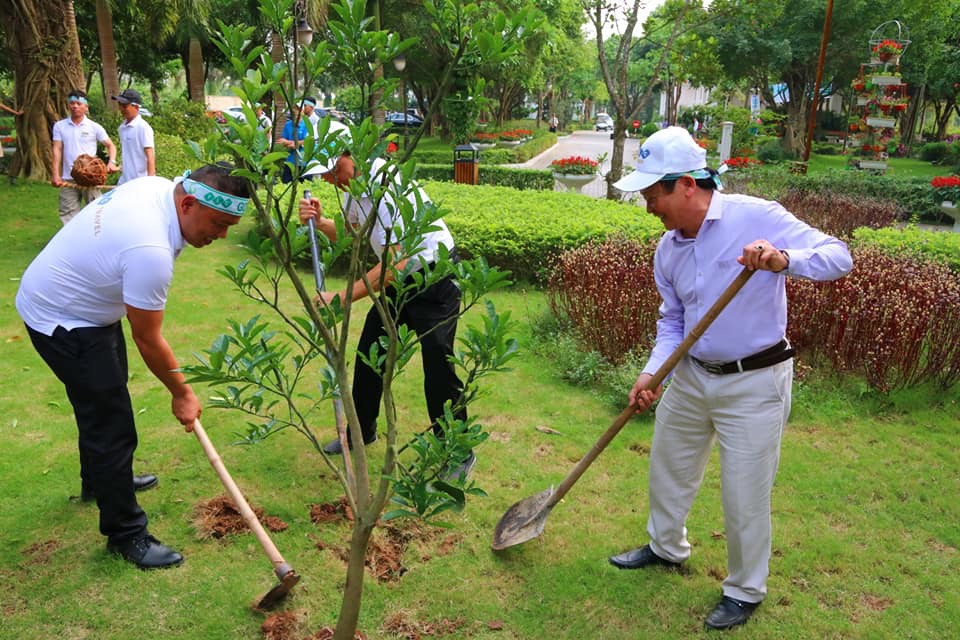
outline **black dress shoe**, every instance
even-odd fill
[[[158,485],[158,476],[151,474],[146,474],[142,475],[135,475],[133,479],[134,485],[134,490],[138,492],[152,489]],[[96,495],[92,489],[83,488],[81,492],[81,500],[84,502],[96,501]]]
[[[759,602],[754,603],[743,601],[724,595],[721,600],[705,620],[705,626],[710,629],[724,630],[745,623],[760,604]]]
[[[448,466],[441,475],[442,479],[447,482],[461,481],[465,481],[467,477],[472,470],[476,463],[476,457],[472,449],[467,458],[460,463],[455,465]]]
[[[120,555],[129,562],[144,570],[164,568],[177,566],[183,562],[182,555],[159,542],[156,538],[149,534],[145,534],[118,544],[108,542],[107,550],[112,553]]]
[[[609,562],[620,569],[635,569],[644,568],[653,565],[657,565],[674,568],[680,566],[680,563],[676,563],[657,556],[650,548],[648,544],[640,548],[609,557]]]
[[[329,455],[335,455],[342,454],[342,447],[339,439],[334,439],[326,444],[323,448],[323,451]],[[369,445],[377,441],[377,435],[374,434],[373,438],[369,440],[364,439],[364,445]],[[352,451],[352,443],[350,447]]]

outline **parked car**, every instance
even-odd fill
[[[598,113],[595,122],[595,131],[613,131],[614,127],[614,123],[612,117],[605,113]]]
[[[408,113],[406,114],[398,112],[390,112],[385,117],[385,121],[396,127],[402,127],[406,126],[410,128],[415,128],[420,127],[423,123],[422,119],[414,115]]]

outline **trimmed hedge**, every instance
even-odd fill
[[[862,172],[845,170],[831,170],[811,176],[791,173],[780,167],[762,166],[745,171],[730,172],[723,176],[724,185],[730,192],[744,193],[770,199],[779,200],[790,190],[840,193],[849,196],[861,196],[895,201],[903,211],[905,217],[915,217],[926,220],[941,220],[943,216],[939,203],[935,201],[929,178],[923,178],[868,175]]]
[[[557,141],[556,134],[545,132],[533,137],[522,144],[512,148],[505,148],[499,147],[480,150],[480,164],[493,165],[523,163],[555,145]],[[413,158],[420,164],[452,164],[454,155],[453,147],[447,150],[418,150],[413,153]]]
[[[960,272],[960,234],[948,232],[930,232],[911,226],[902,229],[898,228],[868,229],[864,227],[855,231],[853,237],[853,246],[873,246],[889,254],[897,256],[907,255],[927,258],[946,265],[955,272]]]
[[[537,280],[542,279],[556,255],[594,240],[600,241],[616,235],[644,242],[661,236],[664,230],[661,222],[634,204],[595,199],[578,194],[549,191],[520,191],[506,187],[474,186],[434,182],[425,186],[432,200],[444,209],[444,218],[451,230],[462,253],[469,257],[482,255],[492,264],[513,271],[514,279]]]
[[[479,170],[479,182],[484,185],[501,186],[524,190],[553,190],[554,182],[551,170],[524,169],[496,166],[486,166],[481,163]],[[417,164],[416,175],[418,179],[445,182],[454,182],[454,168],[449,164],[439,165],[431,164],[425,165]]]

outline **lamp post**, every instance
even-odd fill
[[[393,59],[393,64],[399,75],[400,83],[400,88],[404,127],[403,142],[404,153],[407,153],[408,135],[408,126],[407,103],[405,85],[403,72],[406,66],[406,57],[402,54]]]

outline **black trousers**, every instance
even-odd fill
[[[146,533],[147,517],[135,498],[132,463],[138,441],[131,402],[127,387],[128,371],[125,342],[120,322],[106,327],[84,327],[69,331],[59,326],[51,337],[27,328],[32,342],[39,354],[64,385],[74,411],[79,434],[78,441],[83,488],[95,491],[100,514],[100,531],[112,543],[120,543]]]
[[[424,379],[424,391],[429,417],[438,436],[443,433],[436,421],[443,416],[445,401],[457,402],[464,385],[456,374],[455,366],[447,360],[453,354],[457,320],[461,299],[461,292],[454,278],[448,277],[432,285],[405,303],[397,319],[399,324],[404,324],[421,336],[421,351]],[[383,390],[382,377],[358,357],[356,359],[352,393],[364,439],[369,442],[375,437]],[[369,349],[384,333],[382,321],[375,307],[371,307],[367,315],[358,345],[358,353],[369,353]],[[394,311],[395,290],[391,287],[386,293]],[[468,414],[464,408],[454,413],[455,417],[465,420]]]

